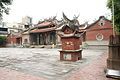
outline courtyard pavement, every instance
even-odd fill
[[[107,50],[92,50],[86,49],[82,51],[83,56],[82,60],[76,61],[77,62],[60,61],[59,58],[59,49],[50,49],[42,48],[44,49],[36,48],[0,48],[0,80],[113,80],[115,79],[106,78],[105,75],[104,70],[106,67]]]

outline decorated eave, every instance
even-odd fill
[[[61,37],[67,37],[65,38],[70,37],[80,37],[79,33],[77,31],[73,31],[75,32],[68,34],[63,33],[65,32],[58,32],[58,35]]]
[[[67,27],[73,30],[74,31],[79,31],[79,30],[78,26],[74,25],[69,26],[66,24],[62,27],[61,31],[64,31],[66,27]]]

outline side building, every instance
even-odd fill
[[[85,43],[88,43],[86,44],[92,47],[92,45],[95,49],[97,45],[97,47],[100,46],[98,47],[102,46],[100,47],[107,46],[109,42],[109,38],[111,34],[112,35],[113,34],[113,30],[112,26],[111,21],[107,19],[103,16],[100,16],[98,20],[91,24],[86,27],[84,31],[85,31],[85,32],[84,36],[85,40],[84,39]]]
[[[9,46],[21,46],[22,44],[22,35],[23,31],[29,30],[29,29],[33,27],[32,24],[32,18],[28,16],[26,16],[22,18],[22,22],[18,23],[14,22],[15,23],[9,23],[8,26],[8,31],[9,33],[7,38],[9,39],[7,39],[8,45]]]

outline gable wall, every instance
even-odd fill
[[[112,29],[112,25],[109,21],[105,20],[105,22],[104,26],[100,26],[99,23],[99,21],[95,24],[90,27],[86,30],[86,41],[97,41],[96,37],[98,34],[102,34],[103,35],[103,39],[101,40],[109,40],[109,36],[112,35],[113,31]]]

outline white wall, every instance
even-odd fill
[[[30,43],[29,34],[23,34],[22,37],[22,43],[23,45],[26,38],[28,42],[29,45]]]

